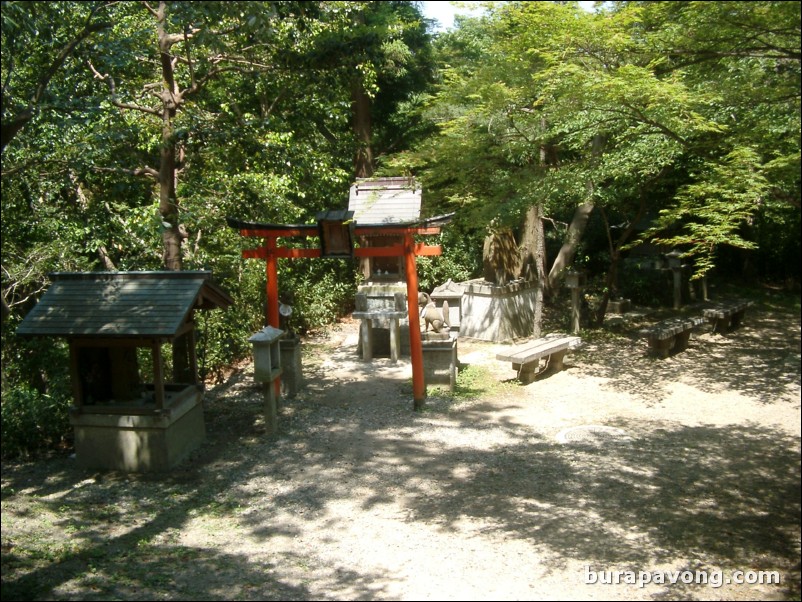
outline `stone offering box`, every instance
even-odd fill
[[[111,272],[50,274],[53,283],[16,330],[20,336],[65,337],[69,340],[71,377],[74,405],[69,416],[74,429],[76,458],[80,465],[90,469],[144,472],[168,470],[186,458],[206,438],[202,402],[203,384],[199,378],[195,346],[195,311],[229,307],[234,302],[228,295],[211,282],[211,272]],[[172,357],[172,374],[167,374],[165,357]]]

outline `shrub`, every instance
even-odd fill
[[[5,393],[2,402],[2,442],[0,446],[3,458],[29,456],[61,445],[70,433],[68,414],[71,401],[68,397],[59,398],[47,394],[43,394],[29,387],[19,386]]]

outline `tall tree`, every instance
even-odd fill
[[[66,99],[50,92],[51,83],[65,68],[65,64],[72,59],[78,47],[97,33],[110,27],[105,10],[109,2],[50,2],[46,3],[3,1],[2,6],[2,151],[39,112],[65,110]],[[49,39],[49,44],[37,44],[33,41],[38,37]]]
[[[158,210],[161,217],[164,254],[163,263],[167,270],[180,270],[182,266],[181,244],[189,235],[180,218],[180,205],[177,193],[178,174],[184,167],[184,145],[187,132],[179,129],[177,120],[179,115],[213,80],[230,71],[250,71],[264,64],[242,52],[247,38],[244,30],[264,20],[269,23],[275,12],[271,2],[254,7],[241,6],[225,8],[226,3],[206,3],[202,5],[161,1],[156,5],[144,2],[136,6],[123,5],[119,9],[121,36],[109,43],[108,48],[113,54],[99,57],[93,65],[94,76],[108,84],[111,105],[122,111],[132,111],[154,119],[160,130],[157,163],[140,165],[131,169],[131,173],[152,178],[158,182],[159,196]],[[134,78],[128,67],[141,62],[138,58],[143,51],[150,60],[145,63],[156,67],[149,81]],[[150,50],[142,47],[142,36],[147,26],[146,17],[132,12],[138,8],[150,18],[155,44]],[[125,46],[132,39],[138,40],[135,47]],[[129,34],[123,30],[125,26],[135,28]]]
[[[441,183],[446,196],[478,203],[489,220],[519,220],[528,206],[541,202],[548,213],[576,209],[572,227],[549,277],[554,282],[573,254],[583,226],[593,208],[630,226],[645,214],[665,210],[659,228],[692,227],[685,237],[660,237],[660,241],[684,245],[685,252],[699,256],[700,271],[710,269],[717,245],[745,246],[739,230],[766,200],[767,191],[790,200],[799,197],[799,4],[778,2],[734,3],[619,2],[599,7],[595,13],[585,13],[572,3],[511,2],[498,5],[483,19],[463,22],[463,29],[444,39],[450,44],[450,57],[469,54],[478,64],[454,62],[431,113],[441,120],[441,135],[408,164],[428,167],[431,181]],[[610,257],[616,261],[628,240],[619,238],[612,243]],[[545,167],[536,154],[540,148],[552,149],[553,158]],[[722,201],[715,212],[703,210],[714,196]],[[635,228],[627,227],[620,231],[632,237]]]

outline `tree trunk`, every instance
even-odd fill
[[[371,100],[364,88],[362,79],[359,75],[353,79],[351,87],[352,109],[352,126],[357,142],[357,148],[354,161],[355,173],[356,178],[367,178],[373,176],[373,159],[371,143],[372,128],[371,113]]]
[[[588,200],[576,208],[573,218],[568,230],[565,241],[550,271],[548,279],[550,288],[554,288],[563,270],[572,264],[578,246],[581,240],[594,207],[592,199],[595,188],[594,181],[587,181],[587,196]],[[597,135],[592,139],[591,163],[595,162],[602,154],[606,143],[606,136]]]
[[[566,268],[570,266],[574,259],[579,244],[581,240],[594,207],[594,203],[590,202],[586,202],[576,208],[575,212],[570,225],[563,244],[552,266],[548,276],[548,288],[556,288],[559,277]]]
[[[166,2],[160,2],[157,15],[157,29],[162,71],[163,88],[160,94],[162,102],[162,136],[159,171],[159,211],[162,219],[163,229],[162,233],[164,253],[163,262],[165,269],[179,272],[182,268],[181,244],[183,240],[179,223],[179,211],[176,193],[176,144],[174,134],[173,120],[181,103],[181,97],[175,80],[174,61],[171,50],[176,38],[168,34],[165,27],[166,17]]]
[[[545,268],[546,259],[545,240],[542,217],[544,212],[541,204],[531,206],[526,214],[521,236],[520,261],[521,268],[519,274],[524,280],[536,282],[535,295],[535,308],[533,336],[540,337],[542,333],[542,321],[544,294],[547,283]]]
[[[594,317],[592,327],[599,328],[602,326],[610,298],[617,292],[618,273],[621,257],[621,249],[631,237],[635,230],[636,225],[640,220],[645,211],[645,201],[641,195],[640,203],[637,214],[634,219],[630,220],[629,224],[622,232],[617,241],[613,242],[612,233],[606,213],[603,208],[600,207],[606,230],[611,260],[606,279],[603,295]]]

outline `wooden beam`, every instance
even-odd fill
[[[405,248],[402,244],[384,247],[360,247],[354,249],[354,257],[401,257],[405,255]],[[321,250],[317,248],[294,248],[276,247],[273,251],[273,256],[277,258],[316,258],[321,256]],[[428,245],[421,243],[415,243],[414,248],[415,255],[424,256],[438,256],[442,254],[442,245]],[[246,259],[267,259],[268,251],[267,247],[242,250],[242,256]]]
[[[354,234],[358,236],[403,236],[408,234],[429,235],[441,234],[441,226],[406,226],[391,227],[368,225],[361,226],[357,224],[354,229]],[[319,235],[318,225],[301,225],[284,228],[255,228],[241,229],[239,234],[246,237],[269,238],[313,237]]]
[[[306,237],[318,235],[318,229],[317,225],[305,225],[303,226],[296,226],[289,228],[264,228],[241,229],[240,234],[246,237],[269,238],[294,237]]]

